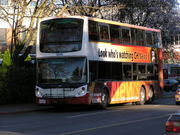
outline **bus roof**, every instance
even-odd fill
[[[161,32],[160,31],[159,29],[150,28],[136,25],[134,25],[126,23],[122,23],[114,21],[102,19],[90,17],[84,16],[61,16],[57,17],[53,17],[43,18],[42,21],[45,20],[51,19],[62,18],[84,18],[82,19],[87,18],[88,18],[88,20],[96,21],[97,22],[111,24],[118,25],[124,27],[134,28],[144,30],[157,32]]]
[[[159,29],[155,29],[141,26],[135,25],[124,23],[122,23],[114,21],[107,20],[103,19],[95,18],[88,17],[90,21],[91,20],[96,21],[98,22],[112,24],[121,26],[126,27],[135,28],[145,30],[157,32],[161,32],[160,31]]]

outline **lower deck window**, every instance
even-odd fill
[[[132,65],[130,64],[124,64],[123,67],[123,79],[126,80],[132,80]]]
[[[90,79],[91,81],[100,80],[104,80],[121,81],[126,80],[124,81],[149,80],[157,80],[158,78],[158,65],[156,64],[147,64],[129,63],[111,62],[94,61],[90,61],[89,65]]]

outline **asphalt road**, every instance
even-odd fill
[[[2,115],[0,117],[0,135],[164,135],[164,124],[170,114],[175,112],[180,111],[180,106],[175,105],[173,98],[163,98],[165,99],[155,100],[154,104],[141,106],[128,104],[124,105],[115,105],[111,106],[106,110],[100,110],[96,108],[92,108],[85,106],[79,106],[73,107],[67,106],[63,109],[59,111],[52,109],[44,111],[24,113],[20,114],[16,114]]]

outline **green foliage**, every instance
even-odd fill
[[[6,88],[8,91],[8,99],[7,97],[8,101],[6,102],[11,103],[20,103],[33,102],[34,98],[34,92],[36,79],[35,70],[35,66],[27,67],[17,67],[11,66],[8,70],[6,74],[5,83]]]
[[[5,104],[24,103],[31,103],[34,101],[35,97],[34,92],[36,79],[35,70],[35,66],[23,67],[19,67],[11,66],[7,68],[1,67],[0,68],[0,104]]]
[[[27,57],[21,66],[17,65],[15,65],[12,63],[9,49],[5,51],[4,55],[3,56],[0,52],[0,58],[4,59],[3,60],[3,62],[1,66],[0,67],[0,104],[4,104],[21,103],[27,103],[31,102],[32,103],[35,97],[34,93],[35,85],[36,80],[35,65],[33,65],[28,61],[32,59],[31,58],[30,56]]]
[[[8,93],[6,89],[5,90],[6,85],[5,87],[5,81],[7,69],[8,68],[0,66],[0,104],[4,104],[8,102],[6,101],[7,99],[7,93]]]
[[[31,59],[31,57],[32,56],[28,55],[25,60],[26,61],[30,61]]]
[[[0,51],[0,59],[3,59],[3,55]]]
[[[7,49],[4,54],[3,58],[3,62],[2,65],[6,67],[7,67],[11,65],[12,65],[11,54],[10,56],[10,51],[11,50]]]

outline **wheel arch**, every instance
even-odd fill
[[[105,87],[104,85],[103,90],[106,90],[108,94],[109,97],[110,93],[110,92],[108,87],[106,85]]]
[[[155,91],[155,87],[151,84],[149,88],[150,90],[151,88],[154,94]]]

